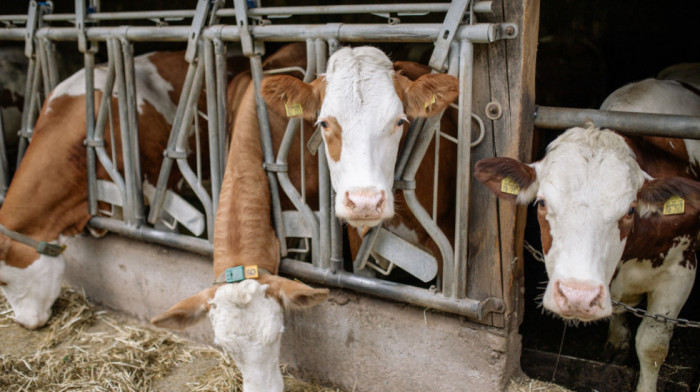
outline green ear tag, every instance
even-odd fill
[[[294,117],[303,115],[303,111],[302,106],[298,103],[291,103],[287,102],[286,104],[285,102],[285,108],[287,117]]]
[[[509,177],[505,177],[501,182],[501,192],[504,193],[514,195],[518,195],[520,192],[520,187],[517,182],[516,182],[512,179]]]
[[[663,215],[669,215],[680,214],[684,213],[685,201],[680,196],[674,195],[667,200],[664,204],[663,211]]]
[[[226,283],[233,283],[241,281],[245,279],[244,272],[244,267],[242,266],[239,266],[235,267],[229,268],[225,270],[225,277]]]

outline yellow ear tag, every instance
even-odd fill
[[[291,103],[287,102],[286,104],[285,102],[285,108],[287,117],[294,117],[303,115],[303,111],[302,106],[298,103]]]
[[[254,266],[245,266],[244,269],[244,273],[245,279],[255,279],[259,277],[257,265],[252,265]]]
[[[514,195],[518,195],[520,192],[520,187],[517,182],[516,182],[512,179],[509,177],[505,177],[501,182],[501,192],[508,194]]]
[[[685,203],[684,199],[678,196],[674,195],[667,200],[664,204],[663,211],[663,215],[669,215],[680,214],[684,213]]]
[[[435,104],[436,102],[436,97],[437,96],[433,95],[431,100],[425,103],[424,108],[424,110],[427,110],[429,106]]]

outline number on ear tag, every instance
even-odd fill
[[[256,265],[252,265],[254,266],[248,266],[244,267],[244,271],[245,279],[257,279],[259,276],[258,269]]]
[[[685,201],[680,197],[675,195],[670,198],[664,203],[663,211],[663,215],[669,215],[680,214],[684,213],[685,205]]]
[[[509,177],[505,177],[501,182],[501,192],[504,193],[514,195],[518,195],[520,192],[520,187],[517,182],[516,182],[512,179]]]
[[[287,102],[286,104],[285,102],[285,108],[287,117],[294,117],[303,115],[303,111],[302,106],[298,103],[291,103]]]

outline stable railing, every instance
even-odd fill
[[[477,23],[478,14],[490,12],[491,1],[458,0],[448,3],[251,8],[246,0],[233,0],[234,9],[225,9],[223,1],[199,0],[195,11],[168,11],[101,13],[96,1],[75,0],[75,14],[52,14],[50,4],[31,1],[28,15],[0,16],[0,23],[22,26],[0,29],[0,40],[24,41],[30,63],[20,141],[20,157],[30,138],[40,103],[57,82],[53,43],[59,41],[76,41],[85,61],[87,92],[94,89],[93,73],[99,42],[104,42],[108,52],[107,82],[96,114],[93,94],[86,94],[88,172],[90,225],[139,239],[211,255],[213,226],[226,157],[226,42],[240,42],[244,56],[249,57],[255,90],[265,165],[271,188],[273,223],[281,245],[281,272],[386,298],[464,315],[481,321],[488,312],[504,312],[502,298],[466,299],[467,246],[470,174],[470,148],[480,141],[472,142],[472,121],[482,122],[472,111],[473,45],[517,37],[516,24]],[[435,257],[378,227],[367,234],[354,261],[354,272],[343,271],[342,228],[333,211],[334,203],[325,154],[319,153],[319,211],[312,211],[306,202],[304,190],[294,188],[286,171],[287,158],[295,133],[304,131],[299,120],[291,120],[277,157],[273,150],[266,108],[258,89],[263,76],[262,61],[264,42],[305,41],[308,61],[305,79],[311,81],[316,73],[324,73],[327,59],[342,43],[367,42],[419,42],[436,44],[429,65],[437,72],[447,72],[459,78],[459,121],[456,139],[439,131],[440,116],[413,123],[399,154],[394,187],[402,192],[408,207],[438,246],[443,266],[434,289],[415,287],[357,273],[362,269],[387,274],[398,265],[424,280],[432,280],[424,265],[437,262]],[[139,164],[138,130],[133,59],[133,42],[187,42],[186,58],[189,66],[157,184],[154,189],[143,189]],[[436,221],[436,205],[430,213],[418,201],[415,191],[415,174],[431,142],[438,144],[441,140],[457,143],[458,161],[454,168],[438,168],[436,158],[434,170],[453,170],[456,174],[456,235],[450,242]],[[198,115],[208,119],[209,155],[211,190],[206,188],[201,173],[202,156],[195,170],[190,167],[186,155],[189,130],[199,124]],[[269,19],[300,15],[354,14],[368,13],[385,17],[388,23],[364,24],[270,24]],[[119,114],[124,171],[117,170],[115,153],[105,150],[104,131],[112,116],[110,103],[114,86],[118,89]],[[175,164],[203,207],[201,213],[167,187],[167,181]],[[445,13],[443,23],[401,23],[400,17],[429,13]],[[99,21],[126,21],[138,19],[155,21],[158,26],[96,26]],[[123,218],[98,216],[98,200],[121,210]],[[372,252],[386,257],[391,263],[383,269],[368,261]],[[281,211],[279,189],[294,203],[296,211]],[[304,249],[286,249],[286,238],[303,238]],[[196,105],[206,84],[207,114],[200,114]],[[108,172],[111,181],[97,180],[97,162]],[[311,263],[291,259],[291,253],[310,253]],[[191,17],[191,25],[169,26],[166,22]],[[174,221],[187,228],[193,235],[178,234]],[[76,27],[56,27],[49,23],[72,22]],[[322,141],[318,136],[309,148],[317,151]],[[143,194],[149,198],[150,210],[145,214]],[[223,18],[236,18],[231,24],[221,23]],[[436,196],[439,187],[436,181],[431,192]]]

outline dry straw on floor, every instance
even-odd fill
[[[70,289],[65,289],[53,308],[54,315],[46,327],[30,333],[41,335],[42,339],[36,352],[26,355],[0,354],[0,390],[21,392],[48,391],[151,391],[155,381],[166,376],[181,364],[198,360],[218,360],[218,364],[202,377],[186,384],[186,391],[242,391],[242,381],[240,373],[229,356],[211,347],[196,346],[168,332],[140,326],[127,325],[114,319],[104,311],[96,311],[80,292]],[[0,328],[13,327],[12,312],[4,297],[0,295]],[[337,391],[303,383],[303,389],[286,389],[297,392],[332,392]],[[294,384],[293,380],[287,375],[285,383]],[[102,327],[87,330],[98,322]]]

